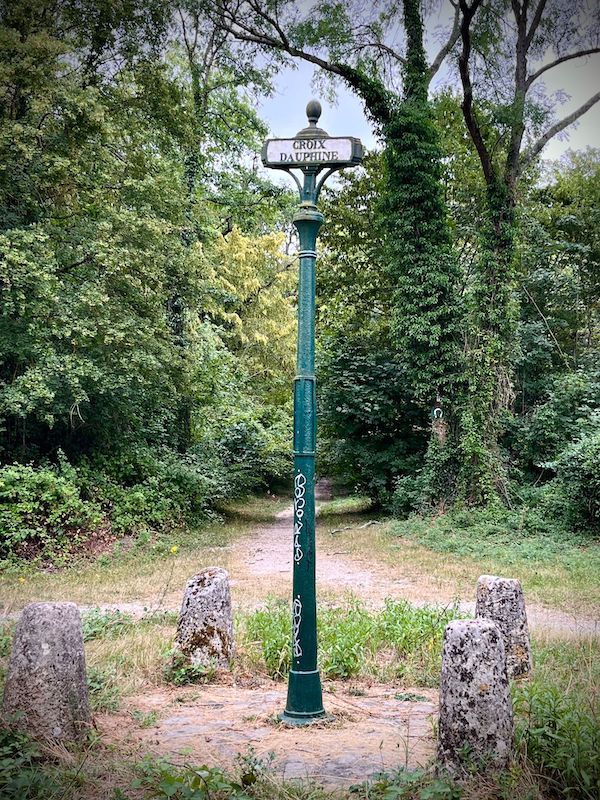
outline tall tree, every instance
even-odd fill
[[[465,123],[478,156],[487,189],[486,216],[480,241],[480,255],[473,288],[467,352],[467,373],[469,393],[463,417],[463,427],[468,433],[464,440],[462,483],[466,498],[483,503],[505,488],[501,461],[497,445],[502,415],[513,401],[513,373],[518,310],[515,291],[515,240],[520,180],[550,140],[571,125],[600,100],[600,91],[590,96],[579,108],[559,120],[552,119],[553,107],[540,86],[542,78],[562,64],[600,53],[600,18],[596,6],[566,3],[561,0],[514,0],[500,4],[476,0],[459,0],[461,48],[458,65],[463,94],[462,109]]]
[[[503,410],[511,403],[516,311],[513,269],[515,214],[519,178],[538,157],[546,143],[587,111],[600,97],[600,92],[562,120],[550,121],[555,103],[539,94],[540,79],[562,63],[598,53],[598,19],[591,4],[589,19],[578,5],[567,4],[560,0],[513,0],[499,4],[480,0],[451,0],[454,21],[443,45],[427,69],[415,44],[419,3],[411,0],[402,4],[406,42],[404,50],[397,47],[391,32],[397,21],[397,4],[380,3],[369,11],[332,2],[311,10],[310,18],[302,18],[300,12],[290,13],[287,2],[264,3],[259,0],[239,0],[218,5],[221,22],[240,39],[311,63],[330,74],[344,79],[361,97],[381,133],[389,154],[402,145],[394,131],[393,117],[399,100],[414,102],[459,43],[459,70],[464,91],[463,110],[466,125],[479,155],[487,187],[487,207],[480,254],[467,295],[470,301],[466,372],[467,395],[461,410],[461,493],[469,503],[487,503],[506,488],[497,444]],[[405,290],[406,310],[412,313],[397,324],[399,332],[419,332],[419,320],[427,321],[418,335],[407,339],[412,356],[421,350],[430,392],[433,387],[430,362],[435,351],[441,350],[440,371],[449,368],[443,356],[445,335],[436,336],[435,314],[431,315],[426,294],[432,283],[431,278]],[[487,96],[484,80],[472,81],[474,62],[489,76]],[[452,266],[437,273],[451,283]],[[424,169],[425,160],[415,160],[415,171]],[[448,287],[437,298],[437,307],[444,308],[443,296]],[[456,327],[452,323],[447,328],[450,342]],[[399,95],[396,85],[400,78],[405,88]],[[397,224],[390,205],[391,230]],[[434,331],[427,343],[425,330]]]

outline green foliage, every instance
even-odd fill
[[[166,800],[224,800],[231,798],[237,800],[251,800],[252,795],[247,792],[242,778],[238,781],[228,776],[220,769],[203,766],[198,767],[188,766],[179,769],[163,759],[146,758],[139,766],[140,775],[132,784],[133,789],[144,791],[144,796]]]
[[[89,533],[100,521],[99,506],[82,498],[80,488],[69,479],[58,474],[56,470],[48,467],[36,469],[30,465],[13,464],[0,468],[0,556],[5,559],[15,555],[30,555],[42,552],[50,556],[60,556],[86,538]]]
[[[551,561],[561,554],[565,563],[571,564],[575,568],[584,566],[589,559],[596,559],[596,552],[585,552],[580,548],[587,542],[584,537],[568,533],[563,526],[549,518],[544,507],[530,508],[525,507],[511,512],[505,509],[463,510],[456,509],[433,520],[415,515],[393,527],[393,534],[400,536],[408,535],[434,551],[470,557],[499,559],[507,567],[518,563],[521,559],[542,562]]]
[[[378,342],[373,335],[367,339],[339,337],[325,343],[320,355],[320,421],[325,451],[320,469],[331,475],[340,475],[346,483],[367,494],[377,502],[386,502],[395,476],[412,471],[418,466],[426,442],[425,415],[412,399],[401,360],[381,336]]]
[[[117,535],[202,518],[215,502],[281,477],[287,466],[283,460],[285,386],[292,372],[293,328],[290,263],[282,254],[282,234],[264,234],[263,220],[279,226],[290,197],[239,164],[255,151],[265,133],[253,97],[267,88],[269,69],[255,69],[251,59],[221,40],[212,57],[203,61],[202,48],[215,45],[200,5],[188,8],[188,24],[198,33],[190,50],[170,40],[169,10],[159,2],[89,6],[64,0],[50,7],[18,1],[2,11],[0,30],[0,89],[7,101],[0,103],[0,287],[0,460],[30,465],[23,481],[35,495],[22,497],[23,508],[4,518],[11,553],[21,539],[60,551],[71,531],[96,527],[99,508]],[[43,482],[55,480],[57,516],[35,507]],[[74,469],[56,462],[60,448]],[[230,436],[229,422],[247,428]],[[15,468],[6,468],[12,485]]]
[[[145,712],[137,709],[135,709],[130,712],[133,720],[142,728],[150,728],[155,727],[158,720],[158,712],[156,711]]]
[[[513,453],[518,456],[524,468],[533,471],[541,469],[555,470],[552,464],[569,445],[577,440],[584,434],[592,432],[596,424],[595,413],[598,408],[598,391],[600,384],[597,372],[581,369],[575,372],[557,375],[551,382],[545,393],[544,401],[534,406],[528,414],[513,419],[509,424],[509,444]]]
[[[367,783],[351,787],[350,792],[359,798],[363,797],[375,800],[460,800],[464,796],[461,786],[449,777],[437,777],[432,773],[422,769],[411,771],[401,769],[396,772],[377,775]]]
[[[596,800],[600,791],[600,709],[597,696],[582,702],[582,698],[565,692],[561,688],[533,683],[520,685],[516,688],[515,711],[518,720],[516,741],[518,746],[522,747],[529,760],[540,773],[548,778],[550,785],[568,800]]]
[[[5,658],[9,656],[12,648],[13,632],[14,634],[12,623],[4,622],[0,628],[0,658]]]
[[[388,599],[380,611],[368,611],[358,600],[352,600],[340,607],[322,607],[319,616],[319,650],[320,668],[325,677],[346,679],[361,674],[383,674],[387,676],[400,677],[417,685],[436,685],[443,632],[447,623],[458,616],[456,608],[414,607],[407,601],[393,601]],[[264,610],[256,611],[244,621],[244,637],[259,647],[265,666],[272,677],[285,677],[290,668],[291,617],[287,604],[271,601]],[[378,653],[393,650],[393,660],[385,666],[378,666]]]
[[[214,665],[193,664],[187,656],[183,654],[180,650],[175,649],[170,651],[165,655],[166,660],[163,672],[164,679],[169,683],[180,686],[197,683],[207,683],[211,681],[215,674],[216,669]]]
[[[99,608],[94,608],[83,613],[82,618],[83,638],[85,642],[97,639],[114,638],[124,634],[134,626],[135,622],[132,616],[117,609],[104,611]]]
[[[568,521],[574,527],[597,537],[600,533],[600,433],[597,432],[584,437],[578,442],[565,450],[558,459],[556,486],[565,503],[565,510]]]
[[[16,722],[5,722],[0,728],[0,786],[2,797],[8,800],[49,800],[63,796],[62,789],[42,767],[42,754],[38,746],[16,727]]]

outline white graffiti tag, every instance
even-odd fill
[[[292,618],[293,632],[293,654],[294,658],[300,658],[302,655],[302,650],[299,637],[302,618],[302,605],[299,594],[293,601],[293,614]]]
[[[304,511],[306,503],[305,497],[306,487],[306,477],[301,473],[295,476],[294,485],[294,513],[295,517],[294,528],[294,561],[297,563],[301,561],[303,557],[303,552],[300,543],[300,535],[303,528],[303,524]]]

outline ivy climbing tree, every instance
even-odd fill
[[[462,107],[465,124],[479,159],[487,191],[485,215],[480,238],[480,254],[471,295],[466,357],[468,394],[462,418],[463,427],[461,484],[464,497],[474,503],[488,503],[507,491],[503,467],[498,445],[502,416],[514,400],[513,379],[518,308],[515,281],[515,248],[520,181],[550,140],[576,121],[600,100],[600,91],[593,94],[578,109],[558,120],[553,119],[553,109],[540,84],[540,79],[565,62],[579,60],[600,53],[600,18],[578,4],[567,5],[557,0],[515,0],[493,7],[483,0],[459,0],[461,49],[457,63],[463,92]]]

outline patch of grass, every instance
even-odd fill
[[[421,769],[412,771],[401,769],[393,773],[383,773],[364,783],[350,788],[350,792],[359,800],[404,800],[460,800],[464,796],[462,787],[450,777],[438,777],[430,771]]]
[[[372,508],[372,500],[366,496],[350,496],[328,501],[320,501],[318,504],[319,508],[318,513],[318,517],[325,518],[340,515],[363,514]]]
[[[416,693],[410,692],[399,692],[394,695],[394,699],[404,702],[428,702],[428,698],[422,695]]]
[[[369,675],[381,680],[401,678],[415,685],[431,686],[437,683],[443,631],[449,621],[460,616],[455,608],[420,607],[416,608],[406,601],[387,600],[383,608],[377,611],[370,611],[359,601],[352,599],[342,606],[321,607],[319,619],[319,648],[320,668],[325,678],[348,678],[359,675]],[[265,609],[257,611],[243,619],[240,628],[248,649],[254,653],[255,659],[260,659],[272,677],[285,677],[290,667],[291,618],[288,603],[272,599]]]
[[[161,685],[164,681],[163,673],[166,653],[171,647],[175,631],[174,625],[164,624],[160,619],[155,622],[141,620],[126,631],[115,637],[94,639],[86,643],[86,657],[89,668],[107,672],[118,686],[121,696],[133,694],[144,687]]]
[[[228,554],[225,549],[232,541],[248,532],[249,524],[241,520],[233,520],[224,525],[222,521],[211,520],[198,529],[182,529],[158,535],[148,540],[133,541],[129,549],[105,555],[95,561],[75,560],[69,568],[51,571],[37,570],[31,566],[21,565],[18,571],[7,571],[2,574],[3,587],[1,604],[12,611],[20,609],[29,602],[48,601],[71,601],[83,605],[114,604],[134,602],[153,610],[180,604],[182,591],[188,578],[203,568],[214,565],[215,560],[227,569]]]
[[[414,542],[428,550],[442,555],[437,564],[442,575],[452,562],[459,562],[463,572],[473,580],[483,572],[509,575],[520,579],[529,598],[539,602],[582,612],[596,613],[600,607],[600,544],[580,536],[538,526],[539,517],[535,517],[536,525],[527,523],[527,511],[499,512],[481,511],[457,511],[434,518],[411,517],[406,520],[393,522],[389,529],[391,536]]]
[[[286,782],[275,777],[271,770],[271,759],[258,759],[250,748],[249,755],[238,756],[237,770],[231,775],[218,768],[187,765],[183,767],[174,766],[164,759],[146,758],[137,768],[138,776],[132,783],[132,789],[142,790],[142,797],[152,797],[158,800],[220,800],[328,800],[341,799],[343,795],[337,792],[328,792],[307,781]]]
[[[513,684],[513,692],[517,730],[517,746],[536,774],[546,777],[542,784],[552,793],[557,792],[569,800],[596,800],[600,795],[600,640],[592,636],[586,639],[562,640],[534,637],[532,643],[534,671],[532,680]]]
[[[11,622],[5,621],[7,622],[0,623],[0,660],[9,657],[11,651],[15,625]]]
[[[117,711],[120,705],[121,693],[117,677],[116,668],[112,665],[108,665],[103,668],[97,667],[88,667],[87,672],[87,678],[90,701],[91,708],[95,711]]]
[[[596,800],[600,795],[600,703],[598,697],[583,698],[579,695],[569,694],[558,688],[535,681],[518,687],[515,693],[515,712],[517,716],[517,745],[522,748],[529,761],[541,775],[547,776],[548,786],[560,791],[562,797],[572,800]]]
[[[219,509],[230,521],[235,519],[257,523],[271,522],[274,516],[292,505],[292,491],[290,487],[289,495],[265,495],[251,496],[233,501],[229,501],[219,504]]]
[[[135,624],[134,618],[129,614],[124,613],[118,610],[102,610],[96,607],[87,611],[82,614],[82,618],[83,636],[84,642],[102,638],[114,638],[124,634]]]
[[[142,728],[150,728],[156,726],[158,719],[158,712],[156,711],[145,712],[139,709],[135,709],[130,712],[130,714],[134,722],[135,722]]]

